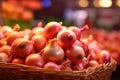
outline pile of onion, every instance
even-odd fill
[[[109,63],[111,59],[110,52],[100,47],[98,42],[94,39],[93,38],[91,34],[89,37],[83,38],[82,36],[84,31],[88,30],[90,28],[86,25],[85,25],[81,28],[79,28],[75,26],[69,26],[69,27],[62,25],[62,22],[58,22],[52,21],[50,22],[49,22],[43,26],[41,21],[36,27],[35,27],[31,29],[25,29],[21,31],[20,32],[20,27],[19,25],[15,25],[14,28],[12,28],[8,26],[4,26],[0,27],[0,62],[6,62],[19,64],[23,64],[29,66],[34,66],[47,69],[51,69],[60,71],[61,70],[76,70],[78,71],[86,69],[89,67],[94,67],[99,65],[100,64]]]

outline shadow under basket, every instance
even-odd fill
[[[98,66],[94,67],[90,67],[81,71],[68,71],[64,70],[60,71],[50,70],[52,69],[46,69],[35,67],[28,66],[20,64],[10,63],[0,63],[0,80],[110,80],[110,79],[112,72],[116,70],[116,64],[117,64],[115,60],[112,59],[110,63],[105,64],[101,64]]]

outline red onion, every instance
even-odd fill
[[[50,39],[56,37],[57,33],[61,30],[62,30],[62,27],[60,23],[56,22],[50,22],[46,24],[44,28],[44,36],[48,39]]]
[[[61,30],[57,35],[57,43],[64,48],[67,48],[73,45],[76,40],[76,36],[74,32],[70,30]]]
[[[67,57],[70,61],[71,59],[71,62],[76,63],[82,62],[83,58],[85,57],[85,53],[83,48],[79,46],[75,46],[77,45],[73,46],[70,48],[66,50],[66,59]]]
[[[59,62],[63,61],[64,57],[64,52],[63,48],[59,46],[56,42],[57,41],[53,39],[49,41],[49,42],[45,47],[43,53],[44,58],[47,63],[49,61],[54,62]]]
[[[36,54],[31,54],[27,56],[25,61],[25,65],[32,66],[34,66],[43,67],[44,63],[44,61],[42,57],[40,56],[42,55]]]
[[[44,66],[45,69],[51,69],[59,71],[60,70],[72,70],[71,67],[71,61],[69,60],[64,61],[62,64],[59,65],[53,62],[47,62]]]
[[[72,26],[67,29],[72,30],[76,35],[78,40],[79,38],[80,40],[82,32],[88,29],[89,29],[88,25],[86,25],[81,28],[75,27],[77,26]]]

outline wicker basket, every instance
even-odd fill
[[[101,65],[95,67],[91,67],[82,71],[58,71],[47,69],[42,69],[37,67],[33,67],[20,64],[6,63],[0,63],[0,80],[110,80],[110,77],[113,71],[115,71],[116,67],[116,61],[115,61],[112,59],[110,63],[105,64],[101,64]]]

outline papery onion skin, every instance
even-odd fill
[[[23,64],[26,62],[21,58],[14,58],[12,61],[12,63]]]
[[[5,37],[2,31],[0,31],[0,40],[4,38]]]
[[[42,68],[44,64],[44,61],[42,57],[40,56],[42,55],[36,54],[31,54],[27,56],[25,60],[25,65],[31,66],[35,66],[40,67]]]
[[[71,67],[71,61],[69,60],[65,60],[67,61],[63,61],[61,64],[57,64],[53,62],[47,62],[44,66],[44,68],[49,69],[58,70],[56,71],[63,70],[70,70],[68,71],[72,70]]]
[[[0,52],[4,52],[5,53],[9,56],[11,55],[11,46],[7,45],[3,45],[2,47],[1,45]]]
[[[14,55],[20,58],[26,58],[28,55],[33,53],[34,51],[33,43],[27,39],[23,38],[19,38],[15,40],[12,44],[11,49]]]
[[[96,59],[100,64],[106,63],[109,63],[111,59],[110,52],[106,50],[100,50],[102,51],[98,51],[100,52],[95,55],[97,56]]]
[[[72,64],[72,69],[76,71],[80,71],[84,69],[83,65],[81,64],[83,63],[78,63],[73,65]]]
[[[88,63],[87,67],[94,67],[99,65],[99,63],[95,60],[90,60]]]
[[[23,36],[18,32],[14,31],[10,33],[7,35],[7,44],[10,45],[15,41],[13,40],[19,39],[17,38],[22,38]]]
[[[75,33],[69,30],[61,30],[57,35],[57,43],[62,47],[66,49],[67,48],[71,46],[75,43],[76,39],[77,39]]]
[[[9,62],[9,57],[6,53],[2,52],[0,52],[0,62],[7,62],[5,63]]]
[[[48,39],[51,39],[55,37],[56,37],[57,33],[62,30],[62,27],[60,23],[56,22],[52,21],[54,22],[50,22],[45,25],[44,30],[44,34],[43,32],[44,36]]]
[[[71,62],[76,63],[82,62],[83,58],[85,57],[85,53],[83,48],[79,46],[73,46],[67,50],[66,51],[66,59],[67,57],[70,61],[71,59]]]
[[[57,64],[53,62],[49,62],[45,64],[43,68],[47,69],[51,69],[59,71],[60,70],[60,66]]]
[[[48,45],[44,48],[43,55],[46,62],[50,61],[53,62],[57,62],[55,63],[63,61],[65,53],[64,55],[64,51],[63,48],[59,46],[56,42],[53,41],[55,40],[51,40],[49,44],[46,44]]]
[[[34,35],[31,40],[33,43],[34,48],[35,52],[39,52],[46,46],[47,40],[44,36],[40,35]]]
[[[89,29],[88,25],[85,25],[81,28],[79,28],[75,26],[71,26],[67,28],[72,31],[76,34],[78,40],[81,38],[82,32]]]
[[[12,32],[14,30],[10,27],[12,26],[10,26],[5,25],[1,27],[0,32],[1,30],[6,37],[6,34]]]

